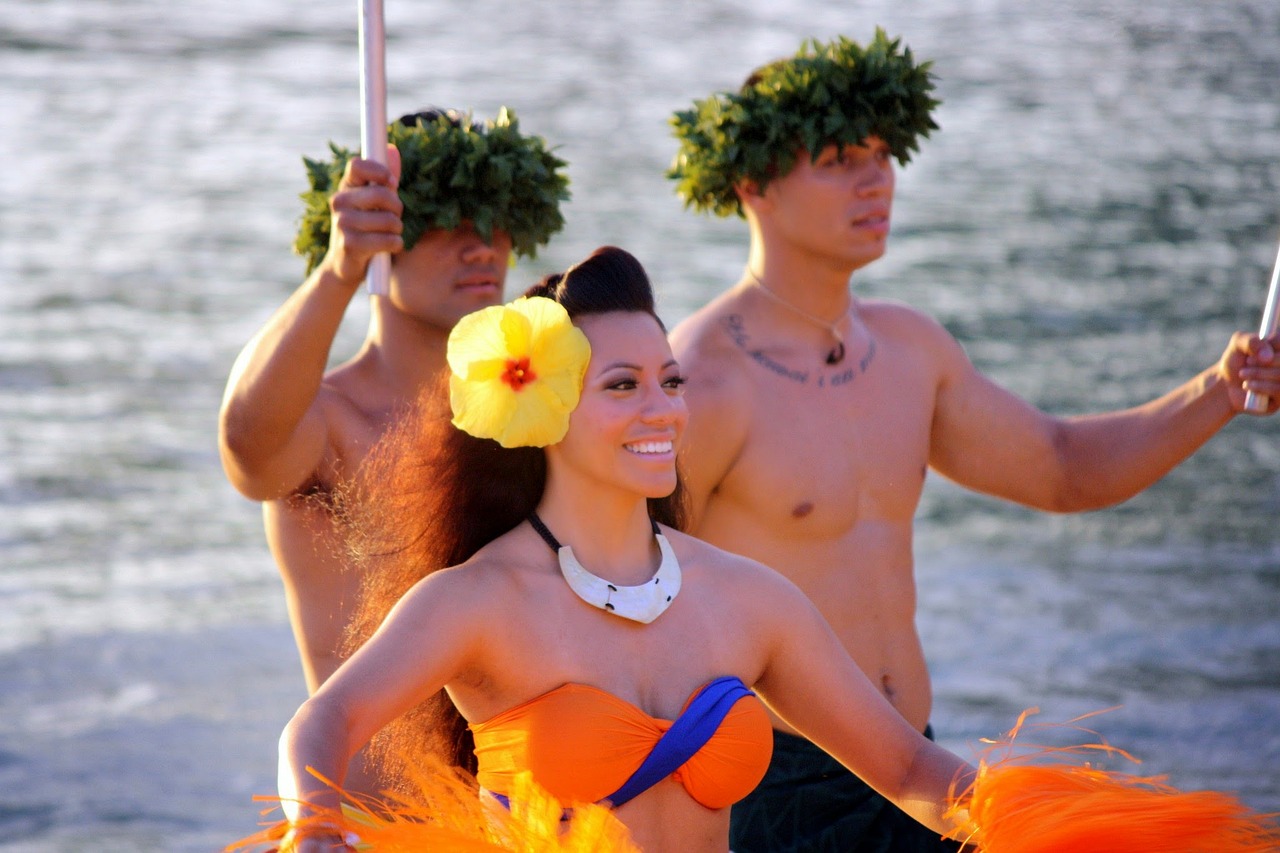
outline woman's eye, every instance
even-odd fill
[[[687,379],[683,376],[675,376],[668,379],[664,382],[664,386],[669,389],[678,390],[687,383]]]
[[[636,386],[635,380],[629,379],[625,379],[614,382],[607,387],[611,390],[633,390]]]

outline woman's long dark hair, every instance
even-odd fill
[[[338,498],[353,563],[363,576],[361,599],[347,632],[346,653],[351,653],[371,636],[400,597],[419,580],[437,570],[465,562],[488,543],[522,523],[536,508],[546,484],[547,458],[542,448],[503,448],[496,441],[475,438],[451,425],[445,372],[436,388],[425,389],[414,406],[371,452],[354,487]],[[530,288],[525,295],[550,297],[565,307],[571,318],[618,311],[647,313],[657,319],[652,290],[644,269],[632,255],[615,247],[603,247],[565,273],[549,275]],[[405,764],[428,752],[475,773],[473,741],[465,723],[443,691],[383,729],[374,739],[368,753],[391,786],[406,779]],[[651,516],[660,523],[682,530],[686,519],[681,485],[668,497],[648,500]]]

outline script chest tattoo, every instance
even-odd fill
[[[866,373],[874,362],[877,350],[875,338],[871,338],[866,352],[857,362],[840,364],[829,370],[810,369],[793,367],[771,356],[752,344],[742,316],[738,314],[730,314],[721,322],[735,346],[763,368],[791,382],[822,389],[842,387],[852,382],[859,376]]]

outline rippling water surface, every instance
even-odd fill
[[[253,827],[252,793],[272,789],[275,736],[304,692],[257,510],[224,483],[215,453],[215,408],[234,354],[299,280],[303,267],[288,251],[304,179],[299,156],[358,139],[354,10],[349,3],[120,0],[14,0],[0,19],[0,153],[6,168],[0,215],[0,851],[209,851]],[[940,317],[989,375],[1051,412],[1070,413],[1131,405],[1159,394],[1216,360],[1232,329],[1255,327],[1280,227],[1280,8],[1268,0],[1018,3],[1010,0],[894,2],[600,0],[387,2],[391,114],[430,104],[516,109],[525,129],[546,135],[570,162],[574,193],[566,230],[538,259],[511,272],[512,291],[608,242],[630,247],[652,272],[667,319],[674,323],[737,277],[744,255],[744,227],[685,214],[661,174],[673,151],[665,117],[812,36],[867,38],[878,23],[936,62],[943,128],[900,176],[890,254],[854,279],[858,292],[903,299]],[[1182,786],[1238,790],[1256,808],[1280,810],[1280,450],[1276,423],[1238,420],[1150,491],[1113,510],[1059,518],[1010,507],[931,478],[919,516],[920,627],[937,681],[935,724],[947,745],[963,752],[1036,704],[1050,720],[1117,705],[1094,726]],[[352,352],[368,315],[356,303],[334,356]]]

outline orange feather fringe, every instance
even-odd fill
[[[964,792],[953,792],[946,817],[963,825],[952,835],[986,853],[1275,853],[1280,850],[1280,830],[1273,815],[1258,815],[1231,795],[1214,792],[1182,792],[1168,785],[1162,777],[1144,777],[1099,769],[1079,760],[1082,753],[1119,757],[1138,763],[1130,754],[1102,742],[1066,747],[1018,745],[1025,752],[1014,755],[1014,743],[1033,710],[1023,712],[1014,728],[1001,740],[992,742],[979,761],[976,779]],[[412,795],[377,798],[340,792],[346,801],[341,808],[317,813],[300,823],[300,829],[336,827],[359,836],[358,850],[385,853],[526,851],[530,853],[639,853],[626,828],[607,807],[574,803],[572,821],[562,822],[562,804],[534,782],[528,772],[517,778],[510,812],[488,798],[482,798],[473,779],[439,762],[413,771]],[[289,826],[282,821],[225,848],[230,851],[279,846]]]
[[[623,824],[604,806],[574,803],[572,820],[562,821],[563,805],[533,781],[530,773],[520,774],[510,795],[512,807],[509,811],[490,798],[482,796],[471,777],[442,763],[413,771],[412,793],[404,797],[389,793],[380,798],[342,792],[332,783],[318,776],[345,797],[341,809],[320,810],[298,823],[297,830],[335,828],[360,838],[355,849],[375,853],[420,853],[424,851],[447,851],[451,853],[501,853],[505,851],[545,853],[640,853]],[[226,851],[279,846],[290,825],[282,820],[256,834],[227,846]]]
[[[1137,763],[1132,756],[1103,742],[1071,747],[1037,747],[1031,755],[1013,756],[1012,743],[1036,708],[1022,713],[1015,727],[981,757],[975,782],[959,796],[953,795],[947,818],[966,821],[960,834],[985,853],[1202,853],[1274,853],[1280,849],[1280,833],[1273,816],[1256,814],[1231,795],[1214,792],[1182,792],[1166,784],[1163,777],[1140,777],[1067,762],[1088,751],[1119,756]],[[1054,766],[1033,766],[1025,762],[1050,757],[1060,761]]]

